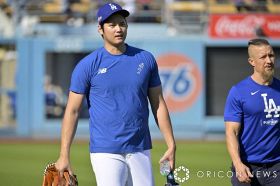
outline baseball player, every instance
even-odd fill
[[[136,48],[125,43],[128,25],[126,19],[129,15],[129,12],[116,3],[108,3],[99,8],[97,13],[98,21],[98,31],[104,41],[104,47],[97,49],[80,61],[73,71],[71,81],[69,97],[62,124],[61,141],[61,149],[60,156],[56,163],[56,168],[61,172],[64,170],[71,172],[70,159],[70,148],[77,126],[78,115],[83,98],[87,99],[90,118],[89,122],[90,144],[90,156],[91,162],[98,186],[153,186],[154,182],[152,170],[150,150],[152,145],[148,122],[149,111],[148,106],[150,104],[156,122],[163,135],[167,145],[167,149],[160,161],[168,160],[172,169],[174,168],[175,150],[175,142],[168,110],[162,94],[161,82],[159,77],[157,64],[152,54],[144,50]]]
[[[233,186],[280,186],[280,125],[279,121],[280,107],[280,81],[274,77],[275,55],[273,49],[267,40],[263,39],[253,39],[248,42],[248,52],[249,56],[248,61],[253,68],[253,74],[232,87],[228,95],[225,107],[224,116],[226,131],[226,139],[228,151],[232,160],[233,168],[232,166],[233,176],[231,180]]]

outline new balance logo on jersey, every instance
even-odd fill
[[[98,70],[98,74],[102,74],[107,72],[107,68],[102,68]]]
[[[114,10],[118,8],[114,5],[110,3],[109,5],[111,8],[111,10]]]
[[[264,98],[263,99],[265,107],[264,112],[267,113],[266,116],[266,118],[270,118],[274,117],[275,118],[279,118],[280,106],[276,106],[276,105],[273,99],[271,98],[272,99],[267,99],[267,94],[265,93],[260,95]]]

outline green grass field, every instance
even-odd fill
[[[40,186],[42,183],[43,171],[47,163],[54,161],[58,158],[59,150],[59,143],[55,142],[4,142],[0,140],[0,175],[1,185],[6,186]],[[190,173],[190,178],[179,185],[186,186],[225,186],[230,185],[230,180],[226,175],[229,170],[230,164],[230,160],[226,150],[225,142],[192,141],[178,141],[177,146],[176,167],[183,166],[189,169]],[[90,163],[87,142],[74,142],[71,152],[71,160],[73,169],[78,176],[79,184],[81,186],[96,186],[95,179],[93,175]],[[165,182],[165,178],[160,175],[158,162],[166,147],[162,141],[154,141],[153,144],[152,157],[156,186],[163,186]],[[183,178],[185,174],[183,171],[178,171],[178,175]]]

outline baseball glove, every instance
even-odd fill
[[[63,177],[61,178],[58,171],[55,166],[55,163],[49,163],[46,167],[44,171],[43,183],[42,186],[78,186],[78,182],[77,177],[76,175],[72,175],[67,171],[68,170],[64,171]]]

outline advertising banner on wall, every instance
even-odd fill
[[[205,70],[204,59],[205,55],[202,42],[198,40],[184,39],[177,39],[171,40],[168,38],[166,39],[145,41],[140,47],[153,53],[157,61],[159,73],[162,85],[163,94],[172,120],[173,126],[177,136],[192,136],[200,132],[205,118],[205,101],[204,74]],[[150,121],[153,127],[154,119],[152,115],[150,115]],[[188,131],[193,131],[190,133],[186,132]],[[157,131],[157,129],[152,131]]]
[[[280,15],[264,14],[213,14],[209,16],[209,36],[212,38],[222,39],[231,38],[250,38],[264,36],[270,38],[280,38]]]
[[[161,78],[163,90],[166,102],[170,112],[180,112],[188,110],[197,101],[198,97],[201,93],[202,83],[202,74],[201,70],[197,65],[195,61],[188,57],[184,54],[176,52],[165,53],[160,55],[157,59],[159,66],[159,73]]]

